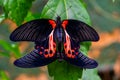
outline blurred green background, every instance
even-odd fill
[[[95,28],[99,34],[100,36],[100,41],[96,43],[92,43],[92,44],[91,48],[89,52],[89,56],[95,59],[99,62],[98,73],[102,80],[120,80],[120,1],[118,0],[113,1],[111,0],[103,0],[105,1],[97,0],[84,0],[84,5],[85,5],[90,16],[93,28]],[[41,76],[43,76],[47,77],[47,76],[43,74],[48,74],[47,69],[46,67],[41,68],[29,69],[24,69],[18,68],[13,65],[13,61],[17,58],[25,54],[20,54],[22,53],[26,53],[30,52],[34,45],[33,44],[33,43],[24,42],[18,43],[17,44],[9,40],[9,36],[12,31],[17,27],[16,24],[16,23],[9,19],[5,19],[4,16],[7,14],[3,14],[7,7],[2,7],[2,4],[0,3],[0,46],[0,80],[36,80],[36,76],[40,78],[39,80],[48,80],[45,78],[46,79],[41,79]],[[32,17],[33,19],[37,17],[38,17],[42,10],[44,6],[47,2],[49,0],[30,0],[31,4],[27,4],[28,6],[24,9],[27,9],[28,11],[27,18],[26,16],[25,21],[29,21]],[[25,14],[25,12],[23,13],[19,11],[17,15],[21,14]],[[7,0],[5,0],[3,4],[7,4]],[[8,16],[11,15],[14,17],[14,14],[10,14],[9,12]],[[18,25],[20,25],[20,21],[19,20]],[[18,0],[13,4],[17,3]],[[14,3],[11,2],[9,5]],[[22,22],[22,17],[20,19]],[[29,6],[31,6],[30,9],[29,8]],[[3,0],[0,1],[1,3]],[[17,17],[13,18],[16,19]]]

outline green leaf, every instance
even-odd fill
[[[35,13],[33,14],[32,12],[28,12],[27,16],[25,17],[25,21],[30,21],[36,19],[40,19],[40,13]]]
[[[57,16],[59,16],[63,19],[61,20],[66,19],[75,19],[80,20],[86,23],[90,24],[91,23],[90,20],[89,16],[84,6],[80,0],[73,0],[75,1],[71,0],[59,0],[57,1],[53,0],[49,0],[47,4],[44,8],[41,15],[41,18],[49,18],[56,19]]]
[[[79,80],[77,79],[82,77],[82,69],[79,68],[79,67],[72,65],[67,62],[64,61],[60,62],[58,61],[56,61],[48,65],[48,69],[49,73],[50,76],[54,76],[54,80]]]
[[[25,21],[30,21],[34,19],[35,19],[32,13],[33,12],[28,12],[27,16],[25,17]]]
[[[3,1],[5,0],[0,0],[0,5],[1,7],[3,5]]]
[[[0,70],[0,80],[10,80],[8,76],[7,76],[5,72]]]
[[[11,19],[17,23],[17,25],[20,25],[23,21],[25,17],[26,17],[29,10],[32,4],[32,2],[35,0],[28,0],[30,1],[26,0],[5,0],[4,3],[3,7],[4,5],[4,10],[6,18],[10,18]]]
[[[64,19],[75,19],[80,20],[84,22],[89,24],[91,23],[90,20],[89,16],[84,6],[80,0],[56,0],[58,1],[54,0],[49,0],[47,4],[44,8],[41,15],[41,18],[47,18],[56,19],[57,15],[61,17],[62,21]],[[54,76],[54,80],[77,80],[81,78],[82,74],[82,69],[78,67],[72,65],[64,61],[60,63],[61,62],[55,61],[57,62],[54,62],[48,65],[48,69],[50,76]],[[90,46],[90,42],[83,42],[85,43],[81,43],[81,48],[80,50],[85,54],[87,54],[88,51]]]
[[[0,45],[1,43],[0,47],[1,45],[7,52],[3,52],[9,54],[8,52],[11,52],[13,53],[16,58],[19,58],[21,56],[20,52],[18,48],[18,45],[16,44],[11,44],[3,40],[0,40]],[[3,53],[3,55],[4,55],[4,54]]]
[[[80,49],[79,49],[84,55],[88,55],[87,54],[90,48],[91,44],[91,42],[84,42],[80,43]]]
[[[5,14],[1,14],[3,15],[0,15],[0,24],[5,18]]]
[[[114,2],[115,2],[115,0],[111,0]]]
[[[101,80],[97,73],[97,70],[95,69],[88,69],[83,71],[82,80]]]
[[[5,52],[0,51],[0,56],[10,57],[10,54],[9,54]]]

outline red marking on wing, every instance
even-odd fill
[[[43,42],[42,46],[40,45],[36,45],[35,48],[38,49],[40,55],[42,55],[46,58],[50,58],[54,56],[56,52],[56,44],[53,39],[53,34],[54,30],[50,33],[49,37],[48,42],[44,43]],[[46,45],[48,43],[47,47]],[[44,46],[44,44],[45,44],[45,45]]]
[[[66,38],[65,36],[66,42],[64,44],[64,48],[66,56],[70,58],[72,58],[72,56],[71,45],[70,38],[67,32],[65,30]]]
[[[65,53],[68,58],[75,58],[78,54],[79,48],[75,48],[77,47],[73,48],[75,47],[71,48],[71,45],[72,47],[70,37],[66,31],[65,30],[66,37],[65,38],[66,40],[64,44],[64,49]]]
[[[71,52],[72,50],[72,56],[70,57],[75,58],[75,52],[72,48]]]
[[[44,57],[47,58],[49,57],[48,54],[44,54]]]
[[[65,30],[66,28],[67,23],[68,25],[68,21],[66,20],[62,22],[62,26]]]
[[[49,53],[49,57],[53,57],[54,55],[53,50],[50,50]]]
[[[77,55],[78,55],[78,52],[74,53]]]
[[[49,20],[49,22],[52,26],[53,30],[56,26],[56,22],[53,20]]]
[[[42,55],[44,53],[40,51],[39,54]]]
[[[39,47],[40,46],[36,46],[37,50]]]
[[[53,57],[56,52],[56,44],[53,39],[53,35],[54,29],[49,36],[49,57]]]
[[[45,51],[44,56],[46,58],[50,57],[49,56],[48,54],[49,50],[47,49],[45,49],[44,53]]]
[[[49,58],[54,56],[56,52],[56,44],[53,39],[53,34],[54,30],[50,33],[49,38],[49,44],[47,45],[50,45],[46,48],[42,47],[38,47],[40,48],[40,50],[39,54],[44,55],[45,58]]]

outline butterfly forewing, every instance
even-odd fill
[[[22,25],[15,30],[11,33],[10,38],[12,41],[42,41],[46,39],[49,35],[53,29],[53,23],[55,28],[55,21],[54,20],[46,19],[35,19],[37,20],[33,20]]]
[[[63,26],[66,30],[70,37],[74,40],[78,42],[87,41],[98,41],[99,39],[98,33],[91,27],[85,23],[77,20],[65,20],[61,23],[63,23]]]

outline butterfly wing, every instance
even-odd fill
[[[68,34],[69,34],[72,39],[78,42],[87,41],[98,41],[99,39],[98,33],[91,27],[85,23],[77,20],[64,20],[62,23],[62,25],[66,30]]]
[[[55,21],[54,20],[46,19],[35,19],[37,20],[33,20],[22,25],[13,31],[10,36],[10,40],[15,41],[44,41],[48,36],[56,25]]]
[[[31,68],[44,66],[56,60],[56,57],[55,56],[51,58],[46,58],[43,56],[39,54],[38,50],[34,49],[36,50],[34,50],[28,54],[21,58],[16,60],[14,63],[14,65],[18,66],[16,67],[27,68]]]
[[[57,59],[56,54],[56,44],[53,39],[53,31],[52,31],[49,36],[49,38],[43,41],[39,41],[37,42],[36,40],[35,45],[36,43],[35,48],[35,50],[34,50],[28,54],[21,58],[16,60],[14,63],[16,66],[24,68],[31,68],[44,66],[56,60]]]
[[[98,64],[95,60],[91,59],[84,55],[80,52],[79,52],[77,56],[74,58],[70,58],[66,57],[65,60],[71,64],[78,66],[81,68],[88,69],[96,68],[98,65]]]
[[[95,68],[99,65],[98,64],[95,60],[91,59],[88,57],[82,54],[79,50],[80,46],[79,45],[81,41],[97,41],[99,38],[97,32],[92,28],[88,26],[90,28],[87,28],[87,25],[83,23],[84,24],[83,26],[80,22],[72,21],[74,20],[69,20],[67,21],[63,21],[62,26],[64,28],[65,34],[64,49],[64,59],[68,62],[74,65],[78,66],[82,68],[89,69]]]
[[[75,41],[69,38],[70,39],[66,39],[68,40],[63,44],[65,44],[64,47],[65,52],[64,57],[65,55],[64,59],[68,62],[74,65],[78,66],[82,68],[84,68],[87,69],[85,68],[89,69],[96,68],[98,65],[98,63],[94,60],[86,56],[79,51],[80,46],[78,45],[80,44]],[[67,42],[67,46],[66,44]]]

